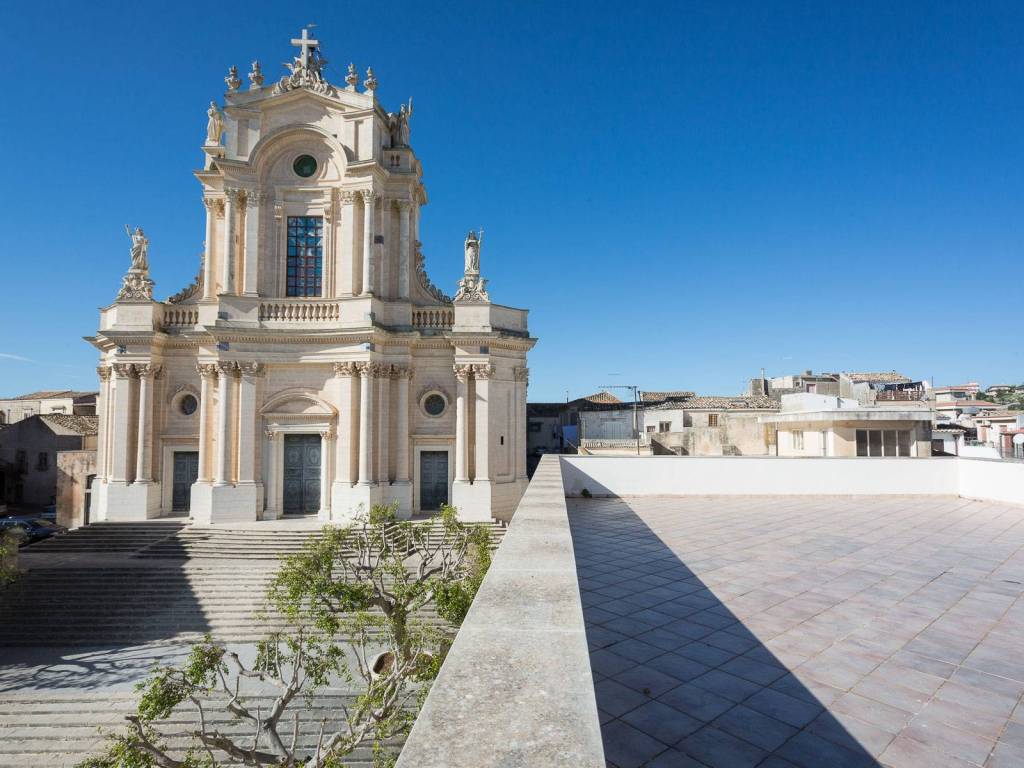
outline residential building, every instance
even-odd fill
[[[27,417],[0,430],[0,501],[12,506],[42,507],[55,502],[58,482],[58,454],[62,451],[96,451],[98,417],[53,413]]]
[[[936,403],[949,402],[963,400],[976,400],[981,388],[977,382],[972,382],[967,384],[945,386],[934,388],[933,393],[934,399]]]
[[[53,413],[71,415],[92,416],[96,415],[96,399],[98,391],[52,390],[44,390],[10,398],[0,398],[0,425],[12,424],[32,416]]]
[[[527,311],[492,303],[481,270],[481,236],[471,232],[463,243],[464,272],[453,300],[438,289],[426,275],[419,239],[420,210],[428,201],[421,163],[410,145],[411,108],[389,113],[376,98],[376,80],[369,76],[360,89],[326,81],[318,42],[304,34],[289,76],[263,86],[263,75],[254,71],[250,88],[229,87],[224,106],[210,105],[203,169],[196,172],[205,203],[205,250],[195,282],[165,301],[155,301],[148,266],[148,241],[141,227],[131,231],[131,264],[115,301],[101,310],[99,330],[90,340],[100,353],[100,433],[93,519],[134,520],[187,510],[200,523],[247,521],[307,514],[341,522],[374,504],[395,504],[402,518],[451,502],[465,519],[509,518],[526,486],[526,355],[536,342],[527,329]]]
[[[738,455],[769,455],[765,426],[759,422],[759,416],[776,412],[779,408],[779,401],[766,396],[744,396],[731,397],[713,396],[694,396],[680,400],[666,401],[644,409],[644,428],[651,441],[653,452],[695,456]]]
[[[1014,446],[1020,444],[1020,440],[1015,444],[1013,440],[1014,436],[1024,429],[1024,411],[1016,410],[991,410],[977,414],[973,419],[977,432],[977,440],[979,444],[994,448],[1001,457],[1013,457],[1020,451]]]
[[[886,456],[922,457],[931,455],[932,413],[925,403],[907,403],[901,408],[866,406],[854,399],[806,394],[783,395],[779,413],[760,416],[759,422],[774,429],[775,454],[779,456],[824,456],[828,457],[859,456],[865,457]]]
[[[527,454],[528,468],[531,472],[540,456],[546,453],[558,453],[575,450],[579,443],[580,419],[580,412],[596,404],[601,406],[616,405],[622,403],[615,395],[602,391],[566,402],[536,403],[527,403]]]

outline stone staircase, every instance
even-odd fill
[[[83,553],[127,553],[139,550],[175,534],[182,530],[188,523],[187,518],[166,520],[154,520],[139,522],[99,522],[73,530],[66,534],[41,541],[27,547],[24,551],[31,554],[57,552],[62,554]]]
[[[134,711],[136,696],[132,694],[104,694],[102,706],[97,706],[97,696],[93,694],[53,693],[44,698],[19,694],[6,697],[0,692],[0,766],[7,768],[71,768],[86,755],[99,753],[104,747],[104,733],[119,732],[124,724],[124,716]],[[287,712],[300,711],[300,732],[299,747],[307,754],[314,749],[320,720],[326,718],[328,723],[337,722],[343,706],[351,703],[355,695],[339,692],[325,692],[317,695],[309,709],[298,699]],[[207,724],[229,735],[252,734],[248,723],[234,719],[222,709],[211,707],[206,709]],[[186,703],[158,726],[163,733],[183,731],[196,725],[193,709]],[[363,747],[344,759],[345,766],[369,768],[373,763],[370,747]],[[185,744],[184,738],[168,738],[167,743],[173,749]],[[280,730],[290,743],[292,721],[289,715],[288,724]],[[260,702],[265,712],[271,698],[249,699],[250,703]],[[393,740],[387,745],[396,752],[401,749],[402,740]]]

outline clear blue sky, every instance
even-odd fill
[[[414,96],[412,143],[423,164],[431,202],[423,211],[424,250],[432,279],[451,294],[462,267],[461,242],[467,228],[486,227],[482,264],[494,301],[530,308],[530,328],[540,341],[531,355],[531,400],[576,397],[616,381],[654,388],[733,394],[764,365],[772,375],[805,369],[898,369],[940,384],[975,378],[986,384],[1024,379],[1024,299],[1024,7],[1019,3],[378,3],[150,3],[20,3],[6,9],[0,35],[5,107],[0,114],[4,294],[0,302],[0,395],[42,388],[94,388],[95,351],[79,338],[96,330],[98,307],[112,300],[128,260],[124,223],[146,227],[157,290],[162,298],[187,285],[196,271],[204,231],[199,185],[190,172],[201,164],[207,103],[223,93],[226,68],[259,58],[272,78],[291,54],[288,40],[313,21],[334,80],[342,82],[346,63],[375,67],[385,107]]]

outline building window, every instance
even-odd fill
[[[186,394],[179,400],[179,410],[183,415],[190,416],[197,410],[198,402],[195,396],[190,394]]]
[[[794,450],[804,450],[804,435],[803,431],[799,430],[794,430],[792,433],[792,442]]]
[[[298,297],[316,297],[322,295],[323,218],[315,216],[290,216],[287,220],[287,250],[286,295]]]
[[[719,424],[719,419],[718,414],[712,413],[708,415],[708,427],[717,427]]]
[[[671,421],[659,421],[658,432],[665,433],[671,431]]]
[[[856,430],[856,455],[862,457],[898,456],[907,457],[911,456],[912,434],[910,430]]]
[[[308,178],[314,175],[317,169],[317,160],[308,154],[304,154],[297,157],[293,162],[293,169],[296,174],[303,178]]]
[[[653,434],[655,431],[655,427],[652,425],[646,427],[646,432],[649,434]]]
[[[421,406],[423,410],[428,416],[435,417],[439,417],[444,413],[447,408],[448,403],[443,394],[435,391],[426,394],[421,400]]]
[[[39,452],[38,454],[36,467],[37,471],[47,471],[49,465],[48,456],[48,452]]]

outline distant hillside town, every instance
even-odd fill
[[[993,384],[983,389],[977,382],[936,387],[898,372],[805,372],[769,377],[764,374],[751,379],[745,392],[731,396],[700,395],[692,391],[647,391],[637,388],[624,399],[606,390],[564,402],[531,402],[528,406],[528,463],[533,467],[545,453],[618,454],[627,453],[692,456],[873,457],[877,456],[914,457],[951,455],[987,458],[1024,458],[1024,384]]]

